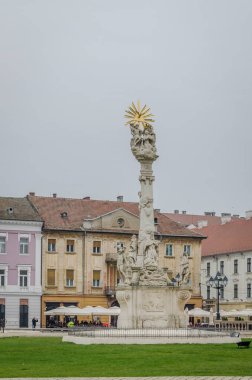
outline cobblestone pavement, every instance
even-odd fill
[[[152,377],[90,377],[60,378],[56,377],[50,378],[15,378],[15,380],[69,380],[252,380],[252,376],[243,376],[245,377],[239,376],[174,376],[160,377],[156,377],[150,376]],[[12,380],[14,379],[8,378],[3,378],[0,380]]]

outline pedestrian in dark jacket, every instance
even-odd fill
[[[0,331],[2,329],[3,334],[4,332],[6,321],[3,317],[1,320],[0,318]]]
[[[32,320],[32,328],[35,329],[36,327],[36,323],[39,321],[34,317]]]

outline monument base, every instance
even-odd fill
[[[118,328],[177,328],[186,327],[187,321],[186,316],[184,313],[184,306],[192,296],[189,288],[173,287],[168,286],[164,287],[143,285],[141,286],[132,286],[118,285],[116,292],[116,297],[120,305],[121,310],[117,325]]]

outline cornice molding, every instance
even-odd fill
[[[43,222],[35,221],[28,221],[12,220],[5,220],[1,219],[0,221],[0,225],[13,225],[30,226],[34,226],[41,227],[42,229]]]

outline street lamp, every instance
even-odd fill
[[[218,271],[215,277],[213,279],[212,275],[208,281],[207,280],[207,285],[212,287],[213,288],[217,289],[217,306],[216,319],[219,320],[220,320],[219,300],[220,296],[220,290],[222,287],[226,287],[226,286],[228,282],[228,278],[223,274],[223,275]]]

